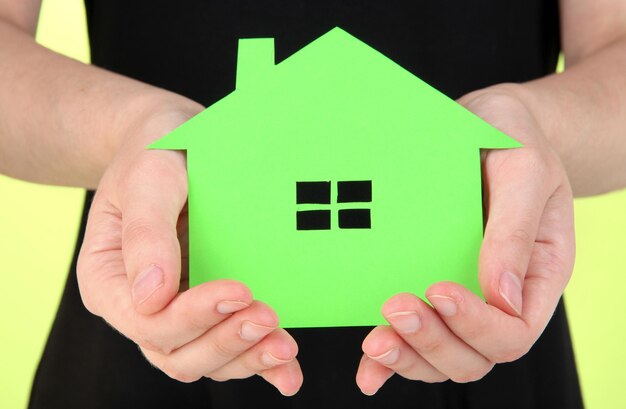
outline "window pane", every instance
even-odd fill
[[[330,210],[313,210],[309,211],[297,211],[297,230],[330,230],[331,214]]]
[[[371,229],[371,216],[370,209],[343,209],[338,211],[338,223],[340,228],[345,229]]]
[[[338,181],[338,194],[337,201],[338,203],[359,202],[372,202],[372,181]]]
[[[316,204],[330,204],[330,192],[331,190],[330,181],[321,181],[319,182],[296,182],[297,199],[297,204],[305,204],[309,203]]]

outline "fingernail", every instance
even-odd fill
[[[275,327],[270,327],[257,324],[253,323],[249,321],[244,321],[241,326],[239,333],[240,337],[244,340],[252,342],[255,342],[260,340],[275,329]]]
[[[445,296],[439,295],[432,295],[427,297],[438,313],[444,316],[450,317],[455,315],[457,312],[457,303],[453,298]]]
[[[421,320],[417,312],[413,311],[403,311],[401,312],[396,312],[388,315],[387,317],[388,321],[392,324],[393,328],[400,333],[404,334],[408,334],[416,332],[421,328]]]
[[[226,300],[227,301],[222,301],[217,304],[216,308],[218,312],[224,314],[228,314],[236,312],[246,308],[250,305],[242,301]]]
[[[137,276],[133,284],[132,291],[132,296],[135,303],[140,304],[144,302],[158,289],[164,285],[164,274],[162,269],[156,265],[151,265]]]
[[[264,352],[261,357],[261,359],[262,363],[268,367],[272,367],[280,365],[285,364],[292,361],[292,359],[287,360],[279,359],[269,352]]]
[[[393,348],[382,354],[377,356],[372,356],[368,355],[368,357],[384,365],[390,365],[396,363],[399,358],[399,349],[397,348]]]
[[[504,272],[501,276],[499,284],[499,290],[500,294],[511,308],[519,315],[521,315],[522,307],[522,285],[520,279],[512,273],[508,272]]]

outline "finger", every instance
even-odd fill
[[[549,321],[573,270],[574,251],[573,216],[568,190],[557,190],[548,203],[542,219],[537,242],[534,247],[525,278],[523,291],[524,307],[521,317],[514,317],[487,303],[471,292],[458,284],[445,282],[433,285],[426,291],[426,295],[448,327],[460,338],[490,360],[497,363],[516,360],[525,354],[541,334]]]
[[[123,334],[144,348],[167,354],[201,335],[207,330],[233,313],[250,305],[253,299],[250,291],[244,284],[230,280],[217,280],[201,284],[177,295],[167,307],[157,313],[146,315],[136,312],[132,301],[121,249],[121,216],[108,201],[101,198],[102,191],[97,191],[91,207],[86,229],[85,238],[79,254],[77,269],[77,276],[82,300],[89,311],[103,318]]]
[[[158,352],[167,354],[194,340],[233,314],[250,306],[253,301],[251,291],[244,284],[231,280],[217,280],[203,283],[177,295],[167,307],[156,313],[148,316],[134,312],[132,305],[128,304],[133,323],[129,333],[135,342],[142,347]]]
[[[373,360],[364,354],[361,359],[357,372],[356,378],[356,382],[363,394],[370,396],[374,395],[394,373],[392,370],[381,364]]]
[[[526,350],[513,351],[512,343],[520,347],[529,343],[529,328],[520,317],[512,316],[496,307],[488,304],[470,291],[455,283],[449,282],[442,282],[432,286],[426,291],[426,296],[450,330],[466,343],[490,361],[495,363],[508,362],[524,354]],[[516,357],[508,356],[515,351]]]
[[[149,151],[141,154],[126,180],[126,186],[121,190],[126,193],[119,198],[122,216],[122,248],[126,270],[132,290],[133,302],[138,312],[150,314],[162,309],[178,293],[181,271],[181,252],[176,229],[178,219],[187,197],[187,185],[185,161],[184,157],[180,152],[162,151]]]
[[[77,268],[77,274],[82,300],[89,311],[103,318],[116,329],[142,347],[166,354],[193,340],[233,313],[249,306],[253,301],[251,291],[244,284],[230,280],[217,280],[201,284],[177,295],[167,307],[155,314],[145,315],[137,312],[133,304],[122,257],[120,245],[115,246],[115,240],[108,230],[119,224],[111,213],[98,211],[99,204],[94,202]]]
[[[286,364],[263,371],[259,375],[265,379],[268,382],[276,387],[280,393],[286,396],[292,396],[296,394],[302,386],[303,380],[303,375],[298,360],[295,359]]]
[[[115,305],[116,300],[124,301],[124,295],[130,295],[121,249],[121,214],[118,208],[112,205],[105,195],[105,191],[101,189],[96,191],[90,207],[83,240],[77,260],[77,277],[81,298],[87,310],[96,315],[103,316],[103,309],[108,305]],[[110,284],[120,282],[119,278],[123,280],[122,286],[118,287]]]
[[[412,380],[419,380],[430,383],[438,382],[442,382],[450,378],[439,371],[423,358],[412,348],[389,326],[378,326],[371,331],[365,339],[363,343],[363,351],[369,358],[385,366],[404,378]]]
[[[457,337],[446,325],[431,307],[413,294],[404,293],[394,296],[383,305],[383,315],[405,342],[434,367],[455,382],[468,382],[480,379],[492,369],[493,365],[490,361]]]
[[[538,326],[542,329],[550,319],[571,277],[574,266],[575,254],[574,214],[572,193],[568,181],[564,179],[563,183],[555,192],[548,201],[540,222],[540,227],[525,280],[523,297],[526,303],[530,306],[527,314],[523,314],[522,318],[529,326]]]
[[[205,376],[215,380],[220,381],[231,379],[243,379],[262,372],[269,369],[286,364],[294,360],[298,351],[297,345],[294,339],[284,329],[278,328],[273,331],[257,344],[234,359],[223,366],[214,370]]]
[[[489,152],[485,165],[486,171],[489,175],[486,186],[488,215],[484,238],[479,257],[479,279],[482,291],[488,303],[512,315],[520,316],[523,310],[522,291],[524,279],[539,227],[539,223],[548,199],[558,185],[545,176],[550,174],[539,155],[529,152],[533,147],[525,147],[520,149],[504,152]]]
[[[270,307],[258,301],[254,301],[251,306],[234,314],[208,331],[200,337],[167,355],[147,350],[143,351],[146,358],[171,377],[184,382],[194,381],[206,375],[228,363],[259,342],[276,328],[278,324],[277,316]]]

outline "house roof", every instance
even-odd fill
[[[149,146],[158,149],[186,149],[203,146],[211,138],[252,138],[263,134],[263,143],[279,142],[282,137],[320,138],[320,142],[331,141],[339,135],[345,137],[355,136],[355,143],[366,143],[368,138],[409,138],[412,146],[423,144],[446,147],[513,148],[521,145],[371,47],[339,28],[334,28],[280,63],[275,65],[273,38],[243,39],[239,41],[236,90],[211,106],[172,132]]]

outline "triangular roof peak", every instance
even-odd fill
[[[236,89],[241,89],[256,85],[265,77],[272,74],[272,69],[277,65],[275,62],[275,45],[274,38],[242,38],[238,40],[236,85]],[[373,51],[379,53],[339,27],[335,27],[315,40],[296,52],[284,61],[292,61],[301,57],[306,57],[306,54],[316,48],[323,50],[332,50],[337,48],[346,49],[351,48],[354,53],[354,48],[365,47],[362,51],[369,52]],[[327,58],[335,60],[338,55],[327,55]]]
[[[420,126],[431,142],[440,141],[449,146],[472,146],[476,148],[511,148],[522,146],[381,53],[340,28],[335,27],[278,64],[275,63],[274,38],[240,39],[238,43],[236,90],[168,135],[152,144],[150,148],[177,149],[186,149],[193,141],[207,137],[213,127],[210,123],[217,121],[223,128],[225,120],[221,117],[227,110],[232,112],[226,116],[233,119],[232,111],[244,109],[240,116],[246,116],[250,109],[275,104],[275,109],[268,114],[275,115],[293,109],[289,105],[296,102],[302,109],[299,114],[308,108],[319,119],[320,115],[337,119],[344,110],[351,116],[347,121],[354,121],[356,113],[361,112],[363,116],[374,115],[382,121],[393,121],[406,125],[406,129],[413,133]],[[250,99],[254,99],[255,103],[251,108]],[[328,112],[332,104],[334,111]]]
[[[359,64],[359,59],[364,59],[363,63],[376,63],[371,59],[383,59],[395,64],[385,56],[339,27],[335,27],[302,48],[279,64],[275,64],[275,47],[274,38],[241,38],[238,42],[236,84],[237,90],[257,85],[270,75],[279,75],[282,70],[290,69],[292,65],[303,59],[314,61],[318,64],[330,65],[335,64],[344,66],[347,58],[353,67]],[[272,69],[279,66],[279,70]],[[399,69],[405,70],[399,66]]]

